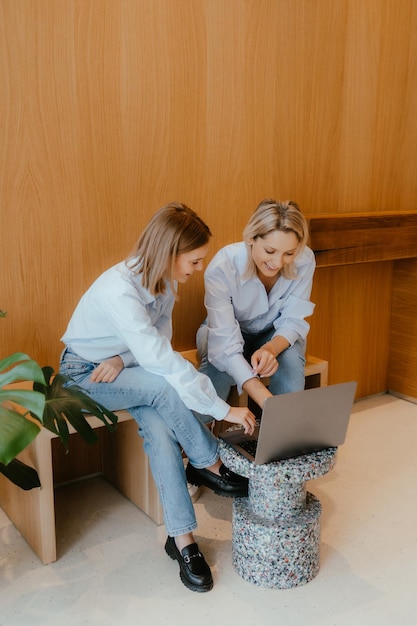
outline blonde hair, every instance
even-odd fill
[[[142,285],[154,295],[165,294],[165,281],[169,279],[173,293],[175,293],[172,276],[175,260],[180,254],[190,252],[207,244],[211,235],[209,228],[196,213],[184,204],[172,202],[157,211],[146,226],[126,261],[127,266],[136,274],[142,274]]]
[[[296,203],[292,201],[287,201],[283,202],[270,199],[264,199],[258,206],[256,210],[249,220],[243,232],[243,237],[248,246],[251,239],[256,240],[258,237],[263,238],[270,233],[277,230],[288,233],[294,233],[297,238],[298,242],[296,253],[292,262],[284,266],[281,271],[282,276],[292,279],[296,278],[295,260],[296,256],[300,254],[306,245],[309,237],[307,222]],[[243,277],[255,276],[256,272],[256,266],[250,253],[247,266]]]

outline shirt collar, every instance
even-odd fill
[[[243,241],[238,244],[238,253],[236,259],[236,264],[239,275],[239,280],[241,285],[243,285],[250,281],[257,279],[256,274],[255,276],[243,277],[245,273],[247,267],[249,256],[249,248],[247,244]]]
[[[140,293],[143,300],[145,304],[150,304],[156,301],[159,296],[152,294],[148,289],[143,286],[142,281],[142,273],[135,273],[131,270],[127,268],[128,270],[128,276],[130,280],[135,287]],[[168,296],[171,297],[172,293],[170,281],[166,279],[165,284],[166,288],[165,292],[164,297]]]

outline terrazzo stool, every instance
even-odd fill
[[[282,461],[257,466],[234,450],[229,444],[220,440],[220,456],[225,465],[235,472],[249,479],[249,493],[247,498],[235,498],[233,504],[232,533],[232,557],[234,568],[246,580],[259,586],[282,589],[302,585],[313,579],[318,574],[320,554],[320,525],[321,503],[314,495],[306,491],[305,482],[322,476],[335,466],[337,448],[331,448]]]

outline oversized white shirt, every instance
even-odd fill
[[[209,378],[196,370],[193,365],[172,349],[172,312],[175,300],[168,280],[165,294],[154,296],[141,285],[141,275],[135,275],[122,261],[105,272],[98,278],[81,298],[73,314],[62,340],[65,344],[82,357],[92,362],[100,362],[116,355],[122,357],[125,367],[138,364],[150,372],[164,377],[169,384],[175,389],[186,406],[191,409],[211,416],[218,420],[224,419],[230,408],[225,402],[218,397]]]
[[[253,377],[252,367],[243,356],[244,341],[241,333],[255,334],[274,328],[274,336],[281,335],[292,345],[300,338],[305,339],[309,330],[309,325],[304,318],[312,314],[315,306],[310,300],[312,281],[315,269],[315,259],[313,251],[307,247],[295,259],[297,279],[287,279],[281,276],[268,294],[264,286],[258,277],[243,278],[247,265],[249,250],[244,241],[228,245],[218,251],[209,264],[205,272],[205,304],[207,311],[208,337],[208,359],[218,370],[227,372],[236,382],[240,390],[245,381]]]

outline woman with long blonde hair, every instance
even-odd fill
[[[231,472],[221,463],[218,453],[218,441],[192,411],[197,411],[218,420],[225,419],[242,425],[247,432],[253,432],[255,418],[248,409],[231,407],[217,395],[210,380],[199,372],[172,347],[172,314],[178,283],[185,283],[196,270],[201,271],[211,233],[205,223],[190,209],[183,204],[171,203],[158,211],[149,222],[128,258],[103,273],[84,294],[77,306],[62,339],[66,346],[61,357],[60,371],[68,375],[92,397],[111,410],[127,409],[137,421],[161,500],[168,537],[165,546],[166,553],[179,563],[181,580],[192,591],[209,591],[213,585],[211,571],[192,536],[197,524],[194,510],[187,486],[187,481],[204,485],[225,496],[247,496],[247,480]],[[186,473],[183,465],[182,449],[189,460]]]

